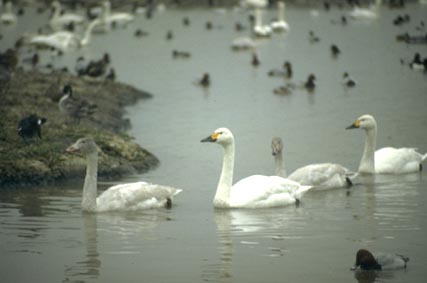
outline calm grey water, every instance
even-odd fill
[[[0,197],[0,275],[3,282],[325,282],[424,282],[426,273],[424,265],[427,260],[427,173],[361,179],[352,189],[307,193],[300,207],[259,210],[213,210],[212,201],[221,169],[222,151],[218,146],[198,142],[218,127],[226,126],[233,131],[236,141],[235,180],[254,174],[270,174],[274,172],[269,142],[274,135],[282,137],[285,144],[285,158],[289,172],[303,165],[319,162],[335,162],[357,171],[364,144],[364,133],[343,130],[363,113],[375,115],[378,125],[378,146],[411,146],[427,153],[427,82],[425,74],[400,65],[399,58],[411,59],[416,50],[426,56],[425,46],[407,45],[395,42],[394,35],[414,28],[427,14],[427,6],[411,4],[404,10],[381,9],[381,18],[372,22],[351,22],[346,26],[330,24],[347,11],[320,12],[319,16],[312,16],[309,8],[288,7],[287,14],[291,29],[289,35],[278,34],[258,42],[257,52],[262,64],[256,69],[250,65],[250,52],[231,52],[229,45],[234,38],[249,34],[234,32],[235,21],[246,23],[247,12],[169,9],[150,20],[140,17],[126,29],[95,36],[90,47],[56,60],[58,64],[71,64],[80,53],[97,59],[105,51],[110,52],[119,80],[154,93],[153,99],[136,104],[127,110],[133,126],[129,132],[139,144],[156,154],[162,164],[151,172],[116,181],[145,180],[181,188],[185,191],[177,198],[173,210],[156,210],[131,213],[81,214],[80,207],[82,180],[59,186],[2,190]],[[357,277],[349,269],[354,262],[355,252],[361,247],[373,250],[401,253],[411,257],[408,270],[381,273],[376,277]],[[271,69],[280,67],[285,59],[294,64],[294,82],[301,83],[312,72],[318,77],[316,92],[310,94],[298,89],[288,96],[275,96],[271,91],[285,81],[265,75]],[[17,26],[1,30],[7,40],[28,29],[28,23],[23,19]],[[359,84],[353,89],[343,89],[340,77],[347,70]],[[396,16],[405,13],[411,14],[411,23],[401,28],[390,25]],[[212,86],[205,90],[192,84],[206,72],[211,74]],[[172,59],[172,49],[190,51],[191,59]],[[340,47],[343,54],[337,59],[331,58],[329,48],[333,42]],[[138,26],[149,32],[149,36],[137,40],[132,34]],[[312,28],[322,40],[316,44],[308,43],[308,32]],[[207,32],[203,26],[208,19],[217,27]],[[164,40],[168,29],[175,31],[173,41]],[[189,27],[182,26],[181,21],[185,15],[192,19]],[[42,24],[46,19],[37,16],[33,21]],[[267,11],[267,19],[275,16],[275,11]],[[102,183],[101,190],[110,184]]]

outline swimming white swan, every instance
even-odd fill
[[[271,147],[275,162],[275,173],[277,176],[286,177],[301,184],[301,185],[312,186],[314,190],[324,190],[328,189],[346,187],[352,184],[350,177],[352,175],[348,169],[338,164],[330,163],[311,164],[298,169],[288,176],[286,175],[286,171],[283,160],[283,143],[281,138],[276,137],[272,139]]]
[[[85,137],[78,140],[66,149],[67,152],[80,152],[86,155],[87,163],[86,175],[83,188],[83,197],[81,205],[83,210],[91,212],[118,211],[130,211],[162,207],[170,207],[172,203],[172,198],[181,192],[182,190],[170,187],[140,182],[121,184],[111,187],[105,191],[97,198],[97,179],[98,157],[98,151],[97,146],[93,138],[89,137]]]
[[[275,31],[289,31],[290,28],[288,22],[286,22],[285,17],[285,3],[280,1],[277,2],[278,10],[278,20],[271,23],[271,28]]]
[[[105,1],[103,5],[104,5],[104,9],[103,18],[104,22],[107,27],[108,30],[111,25],[117,24],[120,25],[124,25],[130,22],[131,21],[133,21],[134,17],[132,14],[123,12],[112,13],[111,10],[111,4],[109,1]]]
[[[90,41],[92,32],[95,26],[99,25],[102,21],[99,19],[95,19],[88,25],[86,29],[82,38],[81,38],[74,33],[66,31],[58,31],[48,35],[37,35],[30,38],[29,43],[34,45],[52,47],[62,51],[66,51],[71,48],[75,48],[80,47],[87,45]]]
[[[365,146],[362,158],[360,162],[359,169],[359,173],[368,173],[372,174],[376,173],[381,174],[401,174],[417,172],[422,168],[421,163],[427,159],[427,154],[422,155],[413,148],[400,148],[386,147],[375,151],[376,147],[377,125],[373,116],[369,115],[361,115],[353,124],[345,129],[352,129],[357,128],[364,129],[366,134]]]
[[[355,7],[350,13],[350,17],[354,19],[365,20],[376,19],[378,16],[379,9],[381,5],[382,1],[383,0],[375,0],[375,4],[368,8],[363,8]]]
[[[5,10],[0,16],[0,21],[4,24],[12,24],[16,23],[17,19],[16,15],[13,13],[12,8],[12,1],[11,3],[10,1],[5,4]]]
[[[234,138],[230,130],[226,128],[218,128],[213,134],[206,138],[201,140],[201,142],[213,142],[219,144],[224,148],[224,152],[222,170],[216,193],[213,202],[214,207],[219,208],[259,208],[284,206],[298,202],[302,195],[312,187],[308,186],[302,186],[298,183],[278,176],[271,176],[253,175],[243,179],[233,185],[234,157],[235,146],[234,143]]]
[[[54,11],[51,19],[50,20],[50,25],[53,30],[57,30],[62,28],[63,26],[71,23],[75,24],[79,24],[83,23],[85,19],[83,16],[76,14],[70,13],[66,13],[61,15],[61,6],[60,2],[56,1],[55,0],[52,4]]]
[[[262,13],[261,9],[257,8],[255,10],[255,24],[253,30],[255,35],[261,37],[266,37],[271,35],[272,31],[271,27],[267,25],[263,25],[262,20]]]
[[[232,41],[231,46],[232,50],[238,51],[245,50],[255,49],[256,45],[254,40],[252,38],[248,37],[238,37]]]

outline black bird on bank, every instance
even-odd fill
[[[24,142],[27,143],[28,139],[29,139],[33,138],[36,134],[40,139],[42,138],[41,133],[41,125],[45,123],[47,118],[39,117],[35,114],[31,114],[31,115],[24,118],[19,121],[17,131],[19,136],[21,136]]]

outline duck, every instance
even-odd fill
[[[268,25],[263,25],[262,20],[262,11],[260,8],[256,8],[255,11],[255,24],[253,28],[253,31],[256,36],[261,37],[268,37],[272,34],[272,30],[270,26]]]
[[[65,52],[71,49],[76,48],[82,47],[88,45],[91,39],[91,34],[94,28],[101,23],[101,19],[95,19],[88,25],[82,37],[80,37],[73,32],[65,31],[59,31],[46,35],[37,35],[31,36],[28,42],[29,44],[39,46],[50,47],[58,50],[62,52]]]
[[[348,72],[344,72],[343,75],[343,82],[344,86],[349,87],[347,88],[352,88],[356,86],[356,82],[351,78]]]
[[[378,17],[379,7],[381,6],[382,0],[375,0],[375,4],[372,6],[368,8],[364,8],[354,7],[354,8],[349,14],[351,18],[358,20],[372,20],[377,18]]]
[[[277,4],[278,17],[277,21],[273,21],[271,24],[271,29],[272,27],[273,31],[281,31],[288,32],[290,29],[288,22],[286,22],[285,17],[285,3],[281,1],[278,1]]]
[[[58,104],[60,112],[74,119],[79,122],[81,118],[87,117],[93,115],[98,105],[90,103],[83,99],[78,99],[73,96],[73,91],[71,85],[68,84],[63,87],[63,95],[59,101]]]
[[[106,26],[107,30],[109,30],[111,26],[117,25],[125,25],[134,20],[134,16],[132,14],[124,12],[120,12],[112,13],[111,10],[111,5],[110,1],[106,1],[103,3],[104,11],[102,18]]]
[[[350,270],[358,270],[358,269],[367,271],[378,270],[389,270],[406,269],[409,258],[403,255],[398,254],[384,253],[378,253],[372,254],[369,250],[365,249],[359,249],[356,254],[356,260],[355,265]]]
[[[83,73],[85,75],[92,78],[99,78],[104,77],[106,73],[110,64],[110,56],[108,53],[104,53],[104,55],[98,60],[93,60],[88,63]]]
[[[169,30],[168,30],[166,34],[166,40],[172,40],[174,36],[173,31]]]
[[[204,73],[202,77],[202,78],[197,81],[197,85],[204,87],[209,87],[211,82],[210,80],[210,76],[209,73]]]
[[[172,53],[172,57],[175,58],[189,58],[191,57],[191,53],[186,51],[173,50]]]
[[[418,53],[418,52],[414,54],[414,56],[413,60],[409,63],[409,67],[414,70],[424,70],[425,68],[425,63],[424,63],[427,59],[422,60],[420,53]]]
[[[312,186],[313,190],[324,190],[338,188],[348,187],[352,185],[351,177],[353,179],[356,175],[350,172],[348,169],[341,165],[334,163],[323,163],[306,165],[296,170],[291,174],[287,176],[286,168],[283,161],[283,143],[281,137],[273,137],[271,144],[272,154],[275,161],[275,175],[286,178],[286,177],[290,180],[294,181],[306,186]]]
[[[304,88],[309,91],[311,92],[314,91],[315,87],[316,87],[315,83],[316,77],[314,74],[310,74],[307,79],[305,83],[304,84]]]
[[[377,123],[372,115],[366,114],[356,119],[354,123],[353,123],[345,129],[361,129],[365,130],[366,137],[365,140],[365,147],[359,167],[358,172],[366,174],[405,174],[418,172],[422,170],[422,162],[427,159],[427,154],[422,154],[416,151],[416,149],[406,147],[402,148],[386,147],[376,150]]]
[[[220,209],[235,208],[257,208],[280,207],[299,203],[302,196],[312,188],[309,186],[303,186],[298,183],[291,180],[276,176],[253,175],[239,181],[233,185],[234,158],[235,146],[233,134],[229,129],[223,127],[215,130],[214,133],[200,141],[205,142],[216,143],[223,147],[224,151],[222,169],[215,196],[213,202],[213,206]]]
[[[23,118],[18,122],[18,126],[17,130],[18,134],[23,140],[27,144],[27,140],[32,138],[37,135],[40,139],[42,138],[41,131],[41,125],[42,125],[48,120],[44,117],[40,117],[36,114],[32,114],[28,116]]]
[[[58,30],[71,23],[76,24],[82,24],[85,20],[86,19],[82,16],[77,14],[69,13],[61,14],[61,5],[59,1],[52,1],[52,6],[54,10],[53,14],[49,22],[50,26],[53,30]]]
[[[260,65],[260,61],[256,53],[254,53],[256,52],[252,53],[252,58],[251,62],[252,66],[256,67]]]
[[[235,51],[251,50],[255,49],[256,45],[254,40],[252,38],[248,37],[238,37],[234,39],[231,44],[231,49]]]
[[[17,22],[17,18],[12,9],[12,2],[10,1],[8,2],[6,2],[4,11],[0,16],[0,22],[7,25],[11,24],[15,24]]]
[[[312,43],[316,43],[320,41],[320,38],[316,35],[315,34],[313,30],[310,30],[309,33],[309,42]]]
[[[285,85],[284,86],[280,86],[273,89],[273,93],[277,95],[288,95],[292,93],[292,88],[288,87],[290,86]]]
[[[341,51],[337,45],[333,44],[332,44],[330,48],[332,56],[335,58],[339,56],[341,53]]]
[[[268,76],[273,77],[281,77],[289,79],[292,78],[293,74],[292,64],[288,61],[285,61],[283,65],[283,69],[278,69],[280,70],[274,69],[270,70],[267,74]]]
[[[98,148],[95,140],[91,137],[83,137],[78,140],[67,148],[65,152],[72,153],[80,152],[85,155],[87,164],[86,175],[83,188],[81,207],[83,211],[91,213],[113,211],[132,211],[164,207],[171,208],[173,198],[183,190],[171,187],[148,183],[143,181],[131,183],[118,184],[109,188],[97,196],[97,179],[98,157]]]

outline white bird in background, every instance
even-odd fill
[[[278,1],[277,4],[278,17],[277,21],[272,22],[271,24],[271,28],[275,31],[284,31],[288,32],[290,28],[288,23],[286,22],[285,17],[285,3],[280,1]]]
[[[300,183],[301,185],[312,186],[314,190],[322,190],[346,187],[352,185],[350,177],[354,177],[352,173],[346,168],[338,164],[332,163],[311,164],[298,169],[288,176],[285,167],[283,159],[283,143],[281,138],[276,137],[272,139],[271,147],[275,162],[275,173],[277,176],[286,177],[291,180]]]
[[[253,175],[239,181],[233,185],[234,157],[235,146],[233,135],[229,129],[225,128],[218,128],[213,134],[206,138],[201,140],[201,142],[211,142],[216,143],[222,146],[224,150],[223,162],[221,174],[214,199],[213,203],[215,208],[256,208],[279,207],[297,203],[306,191],[312,188],[309,186],[302,186],[298,183],[278,176],[271,176]]]
[[[17,18],[15,14],[13,13],[12,8],[12,1],[11,3],[10,1],[5,4],[5,10],[0,16],[0,21],[4,24],[13,24],[17,22]]]
[[[81,24],[86,20],[83,16],[76,14],[71,13],[67,13],[61,14],[61,4],[57,1],[53,1],[52,4],[54,11],[51,19],[50,20],[50,25],[53,30],[58,30],[71,23],[76,24]]]
[[[134,16],[132,14],[123,12],[118,12],[112,13],[111,10],[111,4],[109,1],[105,1],[103,5],[104,5],[103,21],[106,26],[107,30],[113,25],[125,25],[134,20]]]
[[[256,8],[255,11],[255,24],[253,30],[255,35],[261,37],[266,37],[271,35],[272,31],[271,27],[268,25],[264,25],[262,22],[262,11],[260,8]]]
[[[138,182],[121,184],[111,187],[105,191],[97,198],[97,182],[98,160],[98,149],[94,139],[90,137],[78,139],[73,145],[68,147],[66,151],[71,153],[80,152],[86,155],[87,165],[86,175],[83,188],[82,203],[81,202],[82,210],[90,212],[121,211],[130,211],[171,206],[173,197],[180,193],[182,190],[171,187],[152,184],[144,182]]]
[[[382,0],[375,0],[375,4],[368,8],[364,8],[354,7],[354,8],[350,13],[350,17],[354,19],[363,20],[372,20],[377,18],[378,16],[380,5],[381,7]]]
[[[419,172],[422,168],[422,162],[427,159],[427,154],[422,155],[413,148],[399,148],[387,147],[379,149],[375,151],[376,147],[377,125],[373,116],[369,115],[361,115],[354,123],[345,129],[352,129],[359,128],[365,130],[366,137],[365,140],[365,146],[362,158],[359,167],[359,173],[378,174],[401,174]]]
[[[241,1],[241,6],[247,6],[255,8],[264,8],[268,5],[267,0],[245,0]]]
[[[64,52],[73,49],[87,45],[90,41],[92,31],[96,25],[102,24],[100,19],[95,19],[88,25],[86,29],[82,38],[72,32],[64,31],[58,31],[48,35],[38,35],[32,36],[29,40],[29,44],[40,46],[51,47]]]

